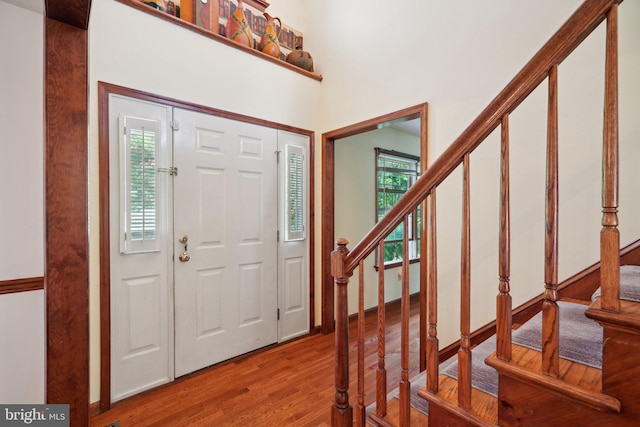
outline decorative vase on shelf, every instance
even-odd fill
[[[209,25],[208,26],[209,30],[215,34],[219,34],[219,0],[207,0],[208,10],[208,17],[207,15]]]
[[[194,12],[195,2],[192,0],[179,0],[180,10],[180,18],[185,21],[194,24],[196,23],[195,18]]]
[[[267,54],[276,58],[280,58],[280,50],[279,37],[282,26],[281,19],[272,17],[267,13],[265,11],[264,15],[267,20],[267,23],[265,31],[261,38],[258,49],[262,52]],[[274,20],[277,20],[279,24],[279,28],[277,30]]]
[[[156,9],[161,11],[166,12],[166,4],[164,0],[143,0],[144,3]]]
[[[302,46],[296,46],[296,49],[288,54],[286,58],[286,62],[299,67],[307,71],[314,72],[313,60],[311,56],[308,52],[302,50]]]
[[[253,48],[255,43],[250,25],[247,20],[243,10],[243,4],[242,0],[238,0],[238,4],[236,10],[232,13],[227,22],[225,29],[225,33],[226,37],[248,47]]]

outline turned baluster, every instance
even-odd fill
[[[512,326],[512,299],[510,293],[510,200],[509,157],[509,115],[503,115],[501,123],[501,179],[500,202],[499,259],[499,293],[497,297],[496,330],[497,340],[496,349],[497,357],[503,360],[510,361],[512,356],[511,334]]]
[[[410,306],[409,273],[409,267],[410,263],[409,254],[409,216],[405,215],[403,222],[403,250],[402,273],[401,319],[401,380],[399,385],[400,405],[400,414],[399,421],[401,426],[410,426],[410,400],[409,361],[409,328]]]
[[[601,306],[604,310],[620,311],[619,294],[619,254],[620,240],[618,228],[618,146],[618,85],[617,4],[613,4],[607,16],[605,72],[604,126],[603,137],[603,168],[602,175],[603,179],[602,192],[602,228],[600,236],[601,268],[601,285],[602,289]]]
[[[349,251],[346,246],[349,242],[343,238],[336,240],[337,248],[331,254],[331,271],[336,287],[336,316],[335,339],[335,400],[331,410],[332,427],[351,427],[353,423],[353,409],[349,403],[349,353],[348,320],[348,298],[347,287],[351,273],[345,272],[345,258]]]
[[[461,343],[458,352],[458,404],[461,408],[468,409],[471,407],[471,370],[472,356],[470,348],[470,255],[470,198],[469,153],[465,153],[463,160],[463,219],[461,253],[461,300],[460,313],[461,317],[460,324],[461,336],[460,341]]]
[[[387,374],[385,364],[385,356],[386,352],[385,345],[386,341],[385,334],[385,301],[384,278],[384,240],[381,240],[378,247],[378,315],[377,319],[378,323],[378,363],[376,373],[376,414],[380,417],[385,417],[387,412]]]
[[[549,70],[548,89],[547,157],[546,198],[545,264],[545,289],[542,310],[542,371],[550,376],[557,377],[559,373],[559,317],[557,301],[558,269],[558,138],[558,115],[557,76],[558,68],[556,64]]]
[[[364,296],[364,261],[359,262],[359,277],[358,300],[358,332],[357,355],[357,382],[358,392],[356,414],[356,425],[359,427],[364,427],[366,422],[365,419],[366,408],[364,403],[365,385],[364,377],[365,329]]]
[[[437,245],[436,224],[436,191],[434,187],[430,194],[430,210],[429,215],[430,219],[429,224],[430,231],[429,236],[429,263],[428,286],[428,335],[426,344],[427,352],[427,369],[426,378],[427,390],[433,393],[438,393],[439,359],[439,343],[437,335],[437,318],[438,314],[437,297],[437,253],[436,249]]]

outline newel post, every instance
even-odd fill
[[[350,427],[353,423],[353,409],[349,402],[348,388],[349,384],[349,347],[348,324],[348,298],[347,287],[351,273],[345,272],[345,258],[349,251],[346,247],[348,240],[341,238],[336,241],[337,248],[331,254],[331,271],[336,287],[336,312],[335,343],[335,399],[331,412],[332,427]]]

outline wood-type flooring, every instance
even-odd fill
[[[110,410],[91,418],[90,427],[106,427],[118,422],[121,427],[136,426],[327,426],[331,424],[331,408],[334,398],[334,334],[327,335],[317,334],[256,352],[191,374],[166,385],[114,404]],[[386,312],[386,338],[388,379],[389,389],[396,388],[400,378],[400,303],[389,303]],[[377,364],[377,314],[375,310],[366,315],[365,352],[365,406],[375,401],[375,372]],[[418,373],[418,338],[419,310],[417,298],[412,298],[410,328],[410,377]],[[355,410],[357,399],[356,359],[357,351],[355,344],[357,336],[356,323],[353,318],[350,323],[350,401]]]

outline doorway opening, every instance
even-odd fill
[[[335,205],[336,168],[335,145],[338,140],[394,125],[408,124],[410,122],[417,123],[420,145],[420,162],[423,169],[428,166],[428,129],[427,125],[428,115],[428,103],[417,105],[322,134],[322,159],[323,175],[322,198],[322,209],[323,214],[322,223],[321,250],[322,310],[322,333],[330,333],[335,330],[334,283],[331,273],[331,254],[335,246],[335,215],[342,208]],[[422,245],[421,250],[426,250],[426,245]]]

